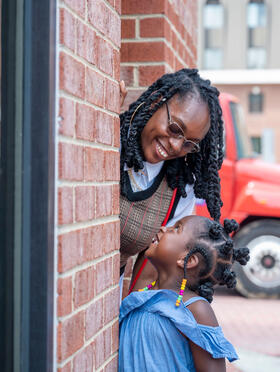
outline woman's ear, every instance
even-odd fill
[[[199,259],[197,255],[195,253],[189,257],[186,268],[189,269],[191,269],[197,267],[199,263]],[[185,255],[181,257],[177,260],[177,266],[178,266],[183,269],[184,269],[184,260],[186,255]]]

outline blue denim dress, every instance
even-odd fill
[[[176,308],[175,304],[178,294],[171,290],[153,290],[142,292],[134,292],[124,299],[121,305],[120,312],[120,336],[119,359],[119,372],[195,372],[194,362],[188,341],[183,335],[202,348],[211,354],[213,358],[227,358],[230,362],[239,359],[233,346],[224,336],[221,327],[214,327],[198,324],[188,306],[192,303],[198,300],[206,300],[201,297],[194,297]]]

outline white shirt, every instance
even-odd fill
[[[152,164],[147,162],[143,162],[144,168],[137,172],[132,169],[132,173],[134,180],[137,185],[141,190],[145,190],[150,187],[153,183],[155,178],[159,173],[164,163],[164,161],[154,164]],[[170,219],[166,226],[171,226],[175,224],[178,220],[184,217],[192,214],[194,209],[196,199],[194,193],[193,186],[189,185],[186,185],[185,189],[188,197],[184,198],[180,197],[176,210],[172,219]],[[134,192],[139,191],[131,180],[131,187]],[[124,170],[126,171],[129,169],[125,163]]]

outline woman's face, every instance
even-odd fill
[[[141,136],[141,141],[142,149],[144,154],[145,160],[151,163],[157,163],[164,160],[169,160],[184,156],[189,152],[183,147],[184,138],[175,138],[169,135],[168,128],[168,117],[165,103],[161,108],[157,110],[149,120],[143,130]],[[180,98],[176,96],[169,100],[168,104],[171,120],[180,126],[184,134],[185,138],[194,142],[199,143],[206,135],[210,127],[209,110],[207,104],[203,102],[196,96],[187,95],[186,98]]]

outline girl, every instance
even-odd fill
[[[128,258],[145,250],[151,242],[151,238],[159,229],[163,222],[168,225],[172,225],[179,219],[194,212],[195,197],[205,199],[211,216],[214,220],[219,220],[222,203],[220,197],[220,184],[218,172],[221,166],[223,158],[223,130],[222,113],[218,99],[219,92],[215,87],[211,86],[210,81],[201,79],[196,69],[183,69],[174,73],[164,75],[154,83],[120,116],[121,128],[121,186],[120,209],[121,231],[121,274],[123,273]],[[147,265],[141,275],[143,281],[147,275],[151,275],[152,266]],[[142,266],[143,255],[140,255],[136,267]],[[120,90],[125,94],[123,84]]]
[[[218,372],[225,371],[225,356],[230,361],[235,361],[238,357],[233,347],[225,338],[210,305],[213,294],[213,288],[215,284],[226,285],[232,289],[236,284],[235,275],[231,270],[232,262],[237,261],[244,265],[249,259],[249,252],[248,248],[234,249],[233,243],[228,234],[236,230],[238,225],[235,221],[224,220],[224,228],[219,224],[203,217],[189,216],[178,221],[174,227],[167,228],[163,227],[155,237],[145,254],[156,269],[158,274],[157,281],[152,283],[143,289],[132,293],[123,300],[120,311],[120,334],[119,371],[164,372],[168,371],[189,372],[197,371]]]

